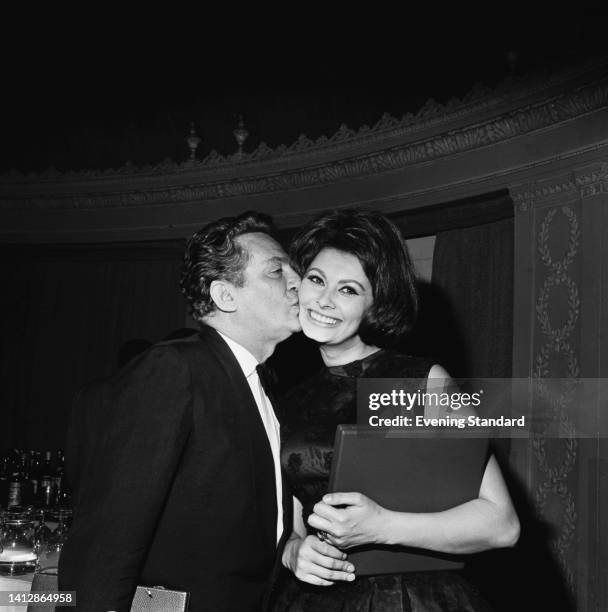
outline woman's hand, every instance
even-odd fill
[[[353,581],[355,577],[354,572],[354,566],[346,560],[346,555],[329,543],[321,541],[318,537],[309,535],[304,538],[297,536],[292,537],[285,546],[282,559],[284,566],[291,570],[298,579],[314,585],[330,586],[336,581]]]
[[[328,542],[341,549],[367,544],[375,544],[384,543],[383,527],[386,509],[361,493],[354,492],[352,493],[332,493],[324,496],[321,502],[317,503],[308,519],[308,523],[313,527],[326,533]],[[344,508],[338,508],[334,506],[347,506]]]

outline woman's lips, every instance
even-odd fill
[[[312,310],[308,308],[308,317],[315,323],[323,326],[332,327],[336,326],[340,321],[340,319],[335,318],[327,316]]]

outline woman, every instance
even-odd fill
[[[421,358],[404,356],[392,349],[411,328],[418,308],[413,267],[406,246],[396,226],[384,216],[372,212],[345,210],[323,215],[304,228],[296,238],[291,249],[292,262],[302,277],[300,292],[300,319],[304,334],[318,343],[324,366],[318,374],[289,392],[282,403],[283,423],[283,464],[294,493],[294,531],[282,554],[283,565],[291,571],[277,601],[276,610],[484,610],[488,608],[474,588],[455,572],[422,572],[399,575],[356,578],[356,570],[347,559],[348,547],[370,543],[412,546],[447,553],[464,554],[513,545],[519,537],[519,523],[496,460],[491,456],[486,466],[478,498],[440,513],[391,512],[360,493],[326,494],[336,425],[356,422],[355,390],[357,377],[427,379],[427,385],[450,381],[443,367]],[[441,416],[436,407],[432,416]]]

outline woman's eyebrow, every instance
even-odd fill
[[[354,279],[345,279],[339,281],[338,280],[339,284],[345,284],[349,283],[358,285],[364,292],[366,290],[363,284],[362,283]]]
[[[313,268],[309,268],[307,272],[308,273],[314,271],[318,273],[324,277],[326,277],[325,273],[320,269],[315,267]]]
[[[338,284],[345,284],[349,283],[358,285],[362,291],[366,291],[365,286],[359,281],[355,279],[342,279],[338,281]],[[318,268],[314,267],[309,269],[307,273],[314,271],[326,278],[326,276],[322,270]]]

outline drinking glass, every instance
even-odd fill
[[[37,557],[34,542],[34,535],[33,520],[30,507],[14,506],[2,513],[0,565],[0,574],[9,575],[21,574],[33,571],[36,567]]]
[[[67,508],[62,508],[54,511],[54,516],[57,520],[58,524],[57,528],[49,534],[45,541],[41,543],[38,558],[38,569],[41,570],[50,567],[57,567],[61,551],[66,541],[72,515],[72,511]]]

